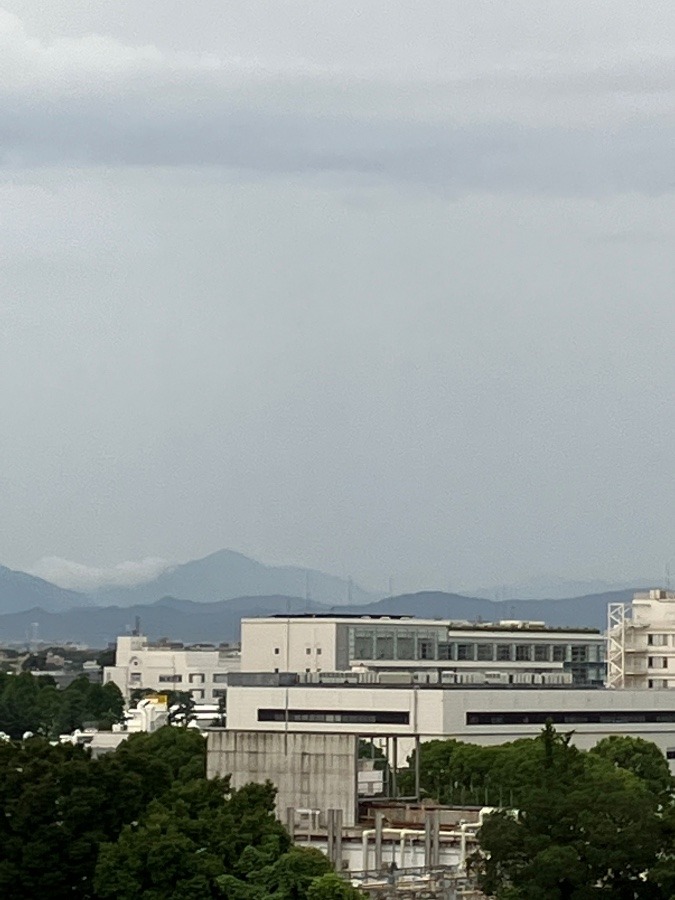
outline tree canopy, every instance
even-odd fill
[[[191,729],[166,727],[152,734],[131,735],[115,752],[94,760],[82,746],[53,744],[41,737],[0,744],[0,875],[0,896],[21,900],[43,897],[55,900],[203,900],[226,897],[236,900],[359,900],[361,895],[340,879],[329,881],[333,868],[321,852],[291,846],[289,835],[274,815],[275,789],[271,784],[251,784],[232,791],[228,779],[205,779],[205,737]]]
[[[0,675],[0,729],[17,741],[27,732],[53,737],[80,729],[87,723],[92,723],[101,729],[108,729],[122,718],[124,710],[124,700],[117,686],[112,681],[103,685],[91,682],[84,676],[80,676],[64,689],[60,690],[50,676],[35,676],[28,672]]]
[[[549,724],[537,738],[484,747],[448,740],[436,740],[420,745],[418,761],[410,757],[408,770],[400,778],[404,791],[418,763],[421,787],[427,795],[445,803],[470,803],[498,808],[486,817],[478,835],[480,848],[472,860],[472,869],[484,893],[499,900],[591,900],[602,897],[637,900],[672,900],[675,896],[675,822],[674,787],[667,759],[653,743],[634,737],[619,735],[606,738],[586,753],[572,745],[572,734],[559,733]]]

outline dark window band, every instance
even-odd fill
[[[521,725],[525,724],[544,725],[548,720],[553,724],[629,724],[652,723],[675,723],[675,711],[660,712],[656,711],[590,711],[550,712],[533,711],[531,712],[467,712],[466,717],[466,725]]]
[[[259,722],[307,722],[373,724],[391,724],[408,725],[410,717],[409,712],[387,711],[355,711],[333,710],[270,709],[258,708],[257,718]]]

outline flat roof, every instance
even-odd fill
[[[345,624],[390,623],[394,625],[413,625],[423,627],[446,627],[451,630],[466,631],[493,631],[519,633],[569,633],[589,635],[601,635],[600,630],[588,627],[550,626],[540,622],[520,621],[490,622],[473,622],[440,617],[434,618],[421,618],[405,614],[362,614],[332,613],[297,613],[242,617],[241,622],[309,621],[314,620]]]

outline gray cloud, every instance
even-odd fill
[[[5,53],[0,125],[0,159],[7,165],[218,165],[267,173],[344,172],[435,186],[453,192],[488,190],[589,194],[635,191],[653,193],[671,190],[675,134],[673,108],[674,72],[672,53],[641,61],[624,48],[621,62],[586,55],[522,53],[514,60],[486,59],[432,62],[422,57],[406,73],[380,58],[365,67],[355,61],[323,64],[292,57],[267,62],[253,57],[172,51],[93,35],[36,42],[18,18],[5,15],[0,21]]]

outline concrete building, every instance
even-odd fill
[[[636,593],[631,604],[610,604],[608,611],[607,653],[608,665],[608,686],[612,688],[645,689],[666,689],[675,688],[675,592],[659,589],[653,589],[647,592]]]
[[[589,748],[606,736],[628,734],[654,742],[674,764],[675,758],[675,708],[667,692],[625,689],[620,691],[583,687],[512,686],[508,687],[377,683],[304,683],[299,676],[279,675],[266,677],[241,675],[228,691],[227,728],[236,730],[290,733],[315,732],[369,736],[396,736],[412,739],[453,738],[486,746],[536,736],[549,719],[557,728],[574,732],[573,742],[583,749]]]
[[[487,624],[418,619],[407,616],[307,615],[243,618],[241,670],[247,672],[342,672],[354,669],[455,673],[463,681],[532,682],[532,676],[548,675],[555,683],[602,684],[605,678],[605,640],[599,632],[591,629],[548,628],[541,622],[506,622]]]
[[[153,690],[159,692],[173,690],[191,692],[196,702],[216,702],[225,695],[229,672],[239,671],[240,658],[238,648],[228,646],[198,645],[185,646],[177,643],[165,643],[151,644],[144,635],[128,635],[117,638],[115,665],[104,668],[103,682],[113,681],[118,686],[127,701],[134,690]]]

